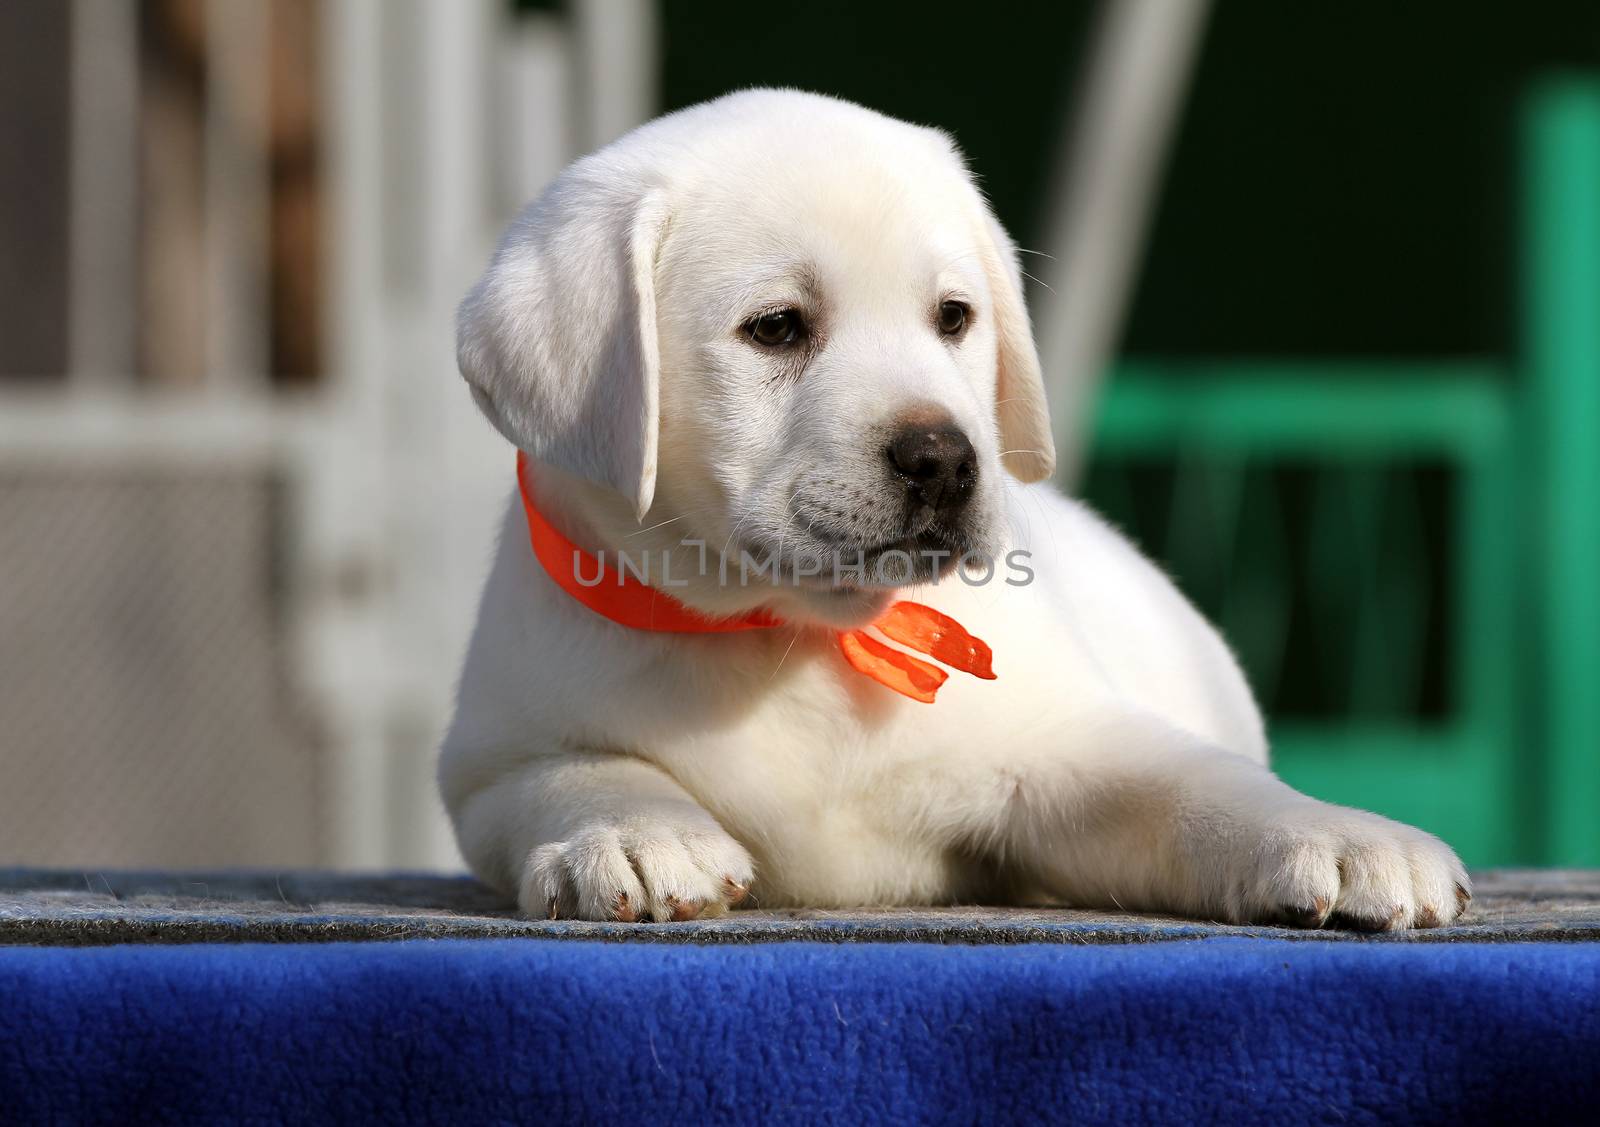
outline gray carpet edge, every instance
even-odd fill
[[[1374,934],[1225,924],[1128,913],[1059,908],[955,906],[921,908],[740,910],[714,919],[676,923],[607,923],[523,918],[497,894],[466,876],[428,874],[354,874],[297,871],[167,872],[128,870],[0,869],[0,945],[82,947],[129,944],[378,942],[423,939],[538,939],[665,944],[916,943],[955,945],[1118,945],[1230,938],[1413,944],[1600,941],[1600,871],[1490,870],[1475,874],[1476,900],[1463,920],[1445,928]]]

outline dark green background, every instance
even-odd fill
[[[1531,74],[1554,67],[1600,64],[1600,1],[1566,0],[1502,3],[1432,0],[1360,0],[1319,4],[1264,0],[1216,0],[1128,325],[1124,350],[1138,355],[1503,354],[1512,347],[1512,116],[1516,93]],[[814,2],[785,8],[720,0],[665,0],[664,105],[677,108],[746,85],[793,85],[845,96],[898,116],[942,126],[957,134],[1007,225],[1023,245],[1037,248],[1049,169],[1064,104],[1074,89],[1078,62],[1097,4]]]

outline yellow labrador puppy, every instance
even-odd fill
[[[1013,249],[947,135],[818,95],[757,89],[663,117],[569,167],[513,224],[459,314],[459,365],[482,411],[526,457],[485,592],[439,769],[443,794],[468,862],[530,914],[597,919],[683,919],[719,911],[753,893],[760,905],[888,905],[1035,900],[1169,912],[1220,920],[1401,928],[1450,922],[1469,900],[1467,875],[1449,847],[1418,829],[1300,795],[1269,773],[1262,720],[1227,646],[1156,568],[1091,512],[1047,486],[1054,458],[1041,377]]]

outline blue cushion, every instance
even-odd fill
[[[1191,1120],[1364,1122],[1584,1116],[1600,1102],[1600,944],[1353,944],[1312,941],[1210,939],[1121,947],[786,943],[745,946],[676,946],[516,940],[0,949],[0,1117],[14,1122],[126,1122],[150,1118],[200,1120],[583,1122],[687,1115],[722,1122],[942,1122]]]

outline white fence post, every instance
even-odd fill
[[[1098,27],[1058,154],[1044,245],[1050,260],[1039,270],[1051,279],[1051,288],[1035,295],[1034,315],[1053,417],[1059,480],[1070,487],[1081,472],[1096,394],[1103,371],[1115,350],[1157,194],[1164,160],[1204,32],[1210,0],[1114,0],[1101,6]]]
[[[114,387],[131,381],[137,366],[135,313],[138,225],[139,120],[138,9],[126,0],[73,0],[71,60],[71,142],[69,234],[69,374],[75,387]]]
[[[213,395],[230,386],[247,392],[263,388],[268,374],[270,330],[269,255],[270,193],[269,177],[270,11],[256,0],[209,0],[205,10],[207,87],[204,109],[204,245],[206,312],[204,324],[206,388]]]

